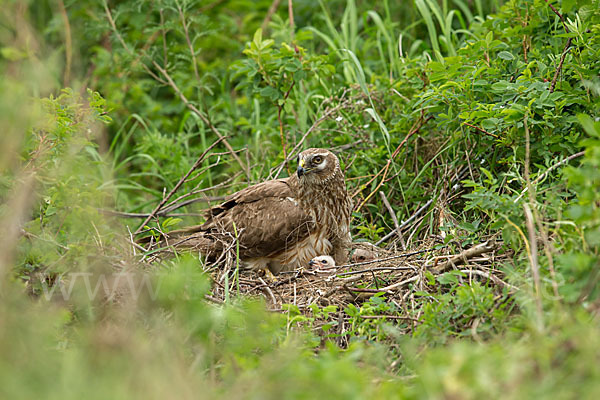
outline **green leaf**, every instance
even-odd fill
[[[182,220],[183,219],[179,218],[170,217],[166,219],[161,224],[163,229],[169,228],[175,226],[181,222]]]
[[[591,136],[600,137],[600,123],[595,123],[593,119],[589,115],[583,114],[577,114],[577,118],[580,123],[585,131]]]
[[[513,54],[507,51],[502,51],[498,53],[498,57],[505,60],[514,60],[515,58]]]

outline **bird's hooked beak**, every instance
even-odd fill
[[[308,267],[313,267],[316,263],[316,261],[312,260],[310,260],[308,264],[310,266]]]
[[[308,171],[304,168],[305,164],[305,160],[300,158],[299,163],[297,170],[297,175],[299,179],[301,177]]]

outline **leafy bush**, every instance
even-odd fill
[[[0,217],[6,232],[0,247],[0,352],[0,392],[5,397],[209,397],[312,398],[332,394],[337,397],[591,397],[598,389],[597,349],[600,269],[600,172],[600,3],[596,0],[564,0],[551,6],[544,0],[495,2],[431,1],[364,3],[294,1],[294,27],[284,6],[265,19],[272,2],[163,0],[159,2],[59,2],[10,2],[0,16],[0,123],[5,129],[0,137]],[[395,226],[377,191],[384,191],[399,219],[406,220],[425,204],[427,209],[406,234],[408,248],[430,243],[457,251],[491,237],[501,242],[505,257],[489,263],[507,277],[504,289],[455,271],[436,276],[423,271],[425,290],[410,298],[410,318],[397,318],[405,306],[381,294],[343,308],[314,305],[307,314],[290,304],[282,315],[266,311],[263,302],[231,296],[229,304],[211,304],[210,283],[190,254],[150,266],[139,263],[144,256],[127,238],[140,222],[106,217],[107,210],[148,213],[219,136],[226,136],[179,192],[216,198],[253,182],[286,173],[285,161],[300,147],[321,146],[338,150],[356,206],[353,219],[354,239],[377,241]],[[199,221],[195,214],[206,205],[196,201],[181,207],[182,215],[161,216],[150,224],[166,230]],[[352,327],[342,335],[337,332],[340,316]]]

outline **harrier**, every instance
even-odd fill
[[[198,226],[171,232],[166,238],[168,244],[177,248],[195,249],[209,258],[215,258],[237,240],[239,247],[239,257],[245,266],[252,269],[268,269],[274,273],[306,266],[311,259],[318,255],[330,255],[339,266],[347,261],[351,240],[349,228],[352,202],[347,192],[343,173],[336,155],[326,149],[310,148],[299,154],[297,172],[288,178],[271,180],[248,187],[227,197],[223,203],[208,210],[206,223]]]

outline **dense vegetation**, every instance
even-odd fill
[[[211,398],[424,397],[591,398],[600,391],[600,4],[599,0],[426,1],[370,2],[297,0],[289,10],[287,2],[261,0],[9,1],[0,12],[0,199],[0,218],[4,232],[0,247],[0,392],[2,398]],[[465,279],[458,273],[429,278],[430,291],[413,299],[415,326],[409,321],[364,316],[393,315],[397,305],[380,295],[341,311],[353,322],[347,348],[337,347],[334,335],[323,335],[339,318],[331,309],[315,307],[310,315],[269,313],[261,300],[232,295],[223,306],[205,301],[211,285],[194,256],[184,255],[149,266],[129,238],[143,220],[117,217],[108,210],[148,215],[209,146],[225,136],[177,192],[201,199],[147,223],[164,231],[195,222],[208,200],[288,171],[283,162],[300,147],[326,147],[338,150],[354,200],[353,240],[377,242],[395,226],[379,192],[383,190],[399,219],[406,220],[425,204],[428,208],[404,236],[407,250],[432,241],[455,252],[493,236],[502,246],[502,255],[493,265],[517,291],[499,290],[489,281]],[[108,297],[96,283],[117,271],[129,277],[130,291],[117,285]]]

